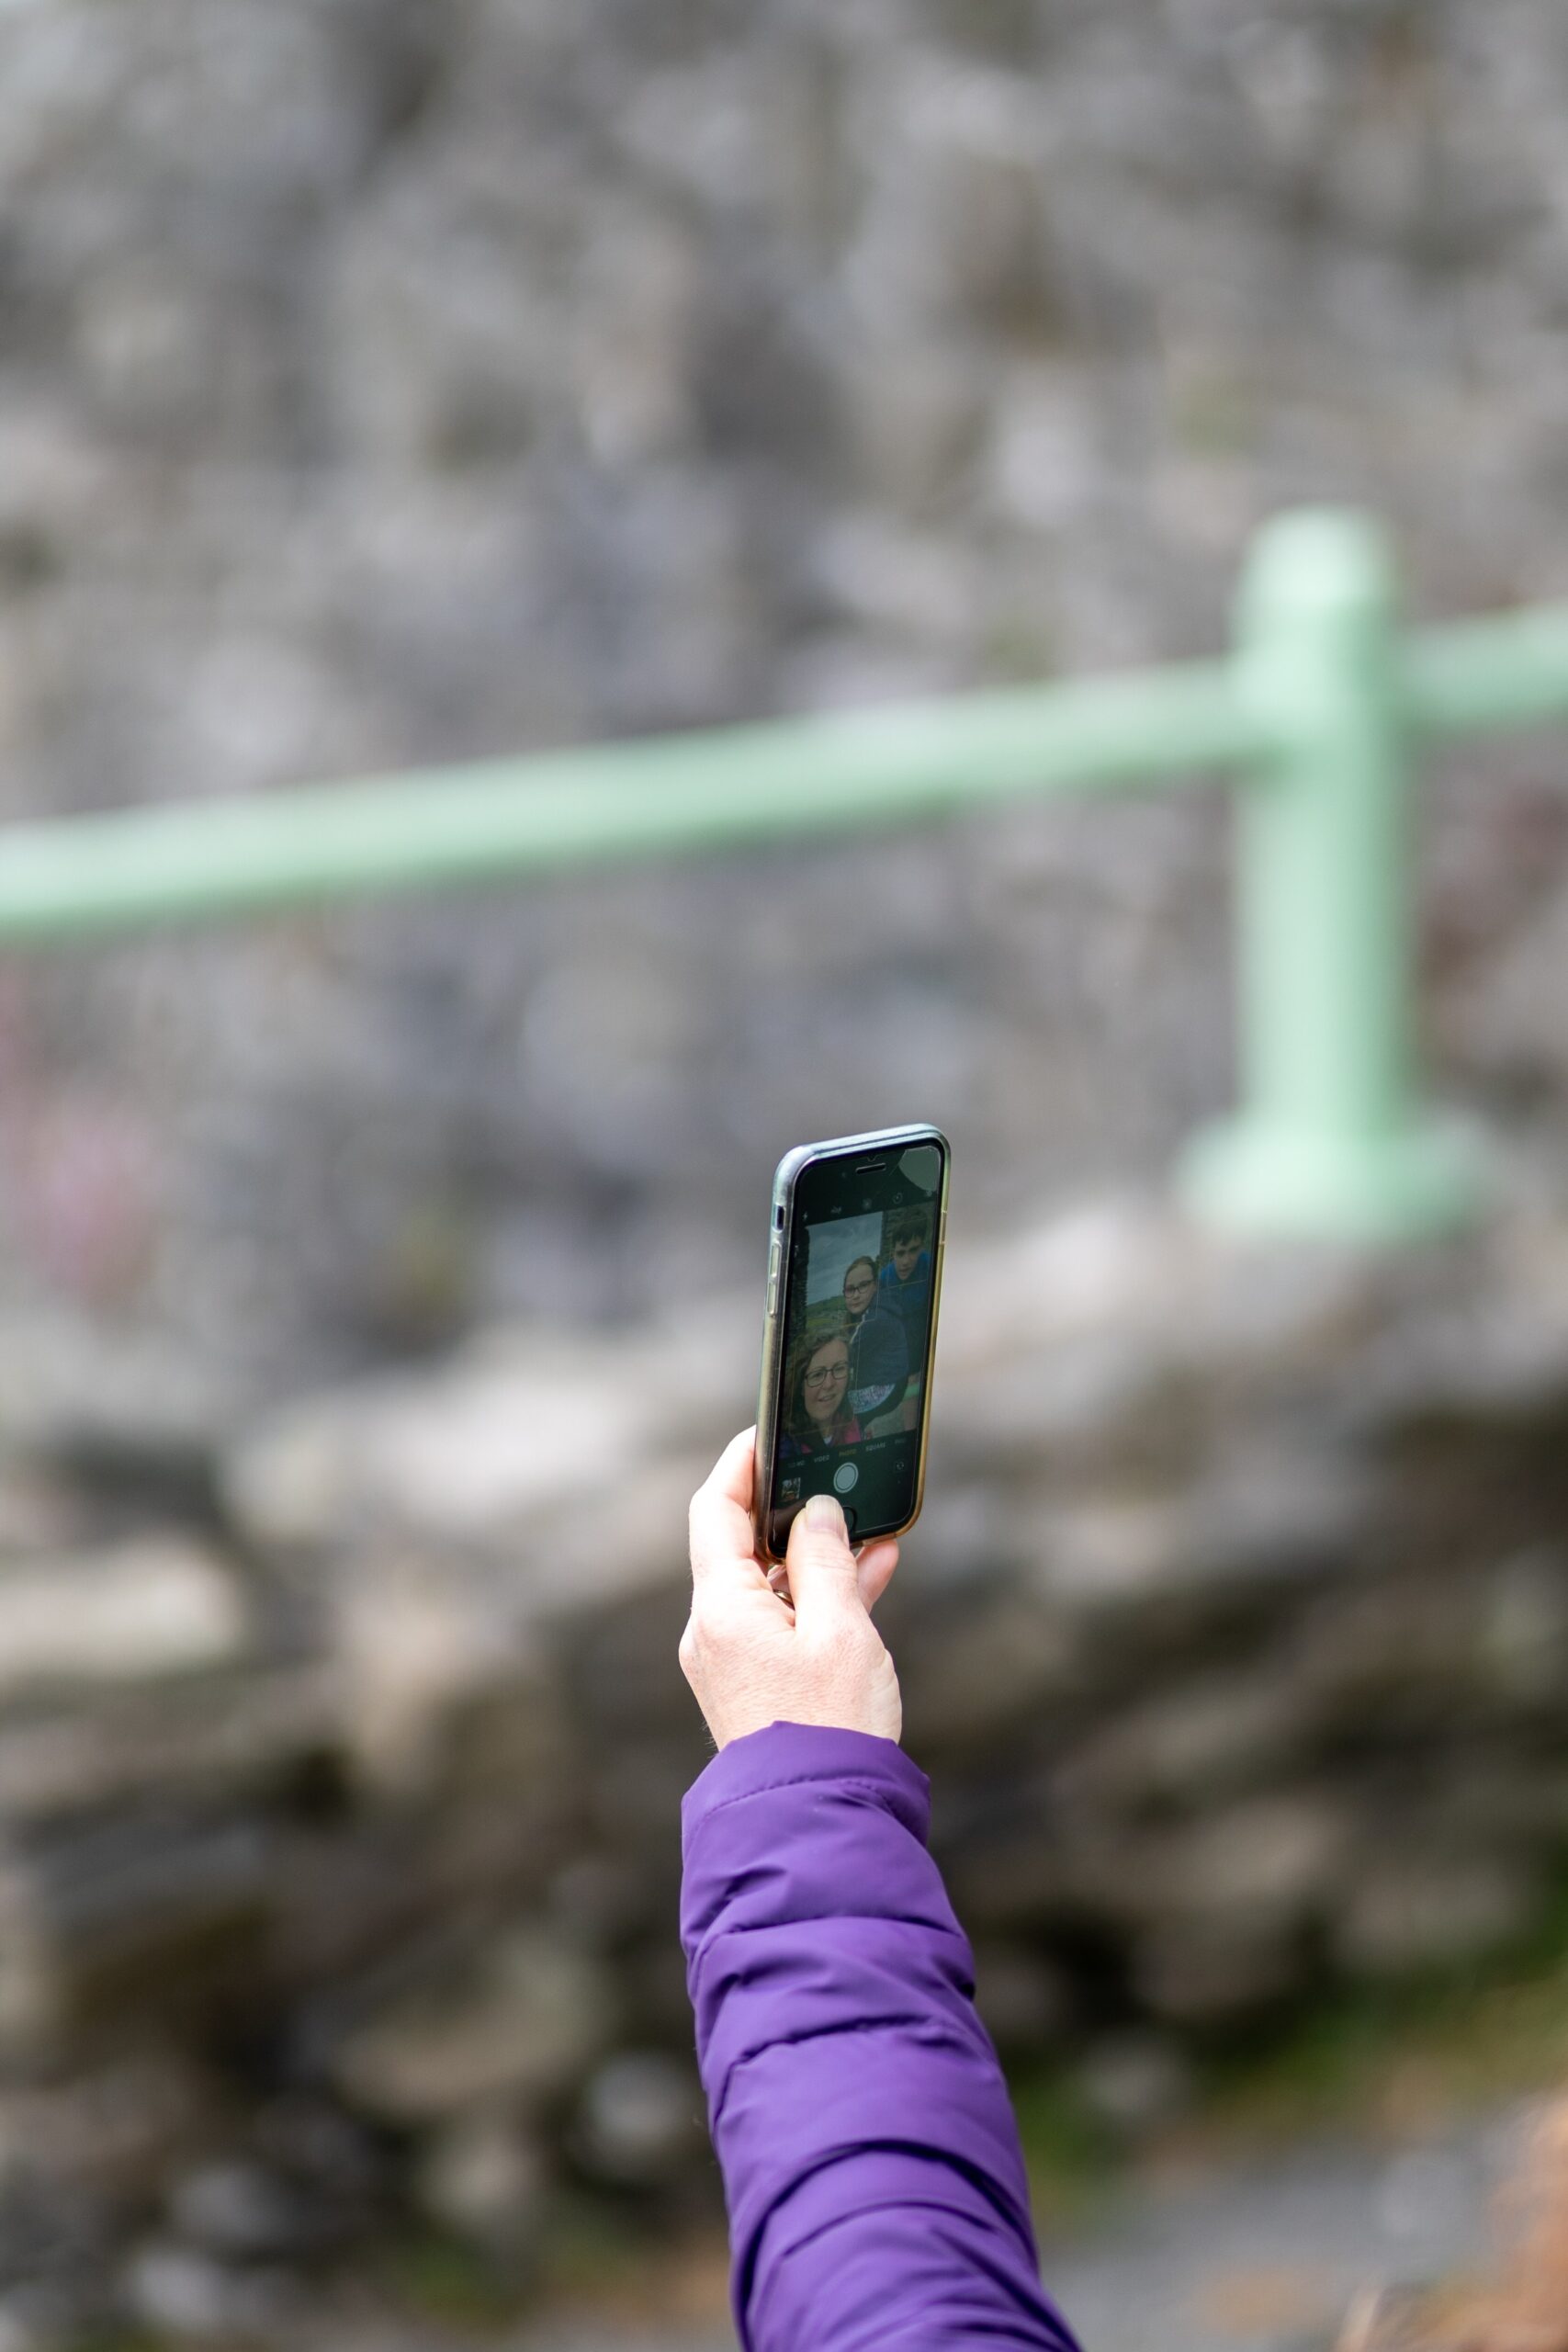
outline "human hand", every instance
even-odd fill
[[[690,1505],[690,1544],[694,1583],[692,1611],[679,1647],[680,1662],[718,1747],[777,1720],[853,1729],[897,1741],[901,1731],[901,1702],[894,1664],[873,1624],[870,1612],[897,1567],[897,1544],[890,1540],[870,1544],[857,1558],[850,1547],[842,1510],[832,1496],[812,1497],[792,1525],[787,1552],[788,1598],[774,1591],[756,1551],[750,1515],[755,1430],[747,1429],[732,1441]]]

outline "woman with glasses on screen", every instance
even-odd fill
[[[858,1442],[863,1432],[849,1403],[850,1358],[848,1331],[837,1324],[829,1331],[802,1342],[786,1375],[784,1428],[780,1447],[781,1458],[807,1455]]]

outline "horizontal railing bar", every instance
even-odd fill
[[[1267,749],[1260,723],[1240,704],[1225,664],[1194,665],[952,698],[930,706],[788,719],[758,726],[686,733],[267,794],[231,802],[164,804],[0,831],[0,941],[38,944],[373,894],[487,881],[604,861],[626,861],[790,835],[874,827],[1039,792],[1099,791],[1248,764]]]
[[[1555,605],[1483,618],[1427,631],[1409,639],[1403,654],[1405,708],[1418,732],[1434,739],[1524,726],[1568,715],[1568,605]]]
[[[664,855],[795,834],[870,828],[1036,793],[1111,790],[1264,763],[1272,746],[1264,718],[1243,706],[1226,663],[1190,665],[964,696],[897,709],[828,715],[614,743],[271,793],[231,802],[164,804],[0,831],[0,942],[41,944],[411,889],[499,881],[562,867]],[[1417,733],[1434,739],[1568,718],[1568,605],[1451,625],[1408,639],[1402,652],[1404,708]]]

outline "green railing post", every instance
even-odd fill
[[[1260,770],[1238,786],[1236,856],[1241,1110],[1235,1121],[1199,1140],[1187,1158],[1186,1188],[1201,1212],[1228,1226],[1364,1239],[1407,1238],[1461,1223],[1475,1199],[1473,1174],[1454,1136],[1423,1114],[1417,1081],[1410,830],[1413,744],[1403,679],[1393,569],[1382,534],[1369,519],[1345,512],[1308,511],[1280,517],[1261,534],[1242,581],[1235,655],[1238,688],[1271,745]]]

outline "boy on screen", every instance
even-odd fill
[[[875,1260],[863,1254],[853,1261],[844,1273],[843,1296],[850,1321],[850,1400],[863,1425],[875,1417],[897,1413],[908,1385],[910,1357],[902,1318],[878,1305],[878,1273]]]
[[[921,1376],[931,1310],[931,1273],[928,1216],[919,1209],[892,1213],[887,1221],[888,1260],[878,1275],[878,1305],[902,1321],[912,1375],[905,1390],[900,1409],[900,1426],[912,1431],[919,1424]]]

